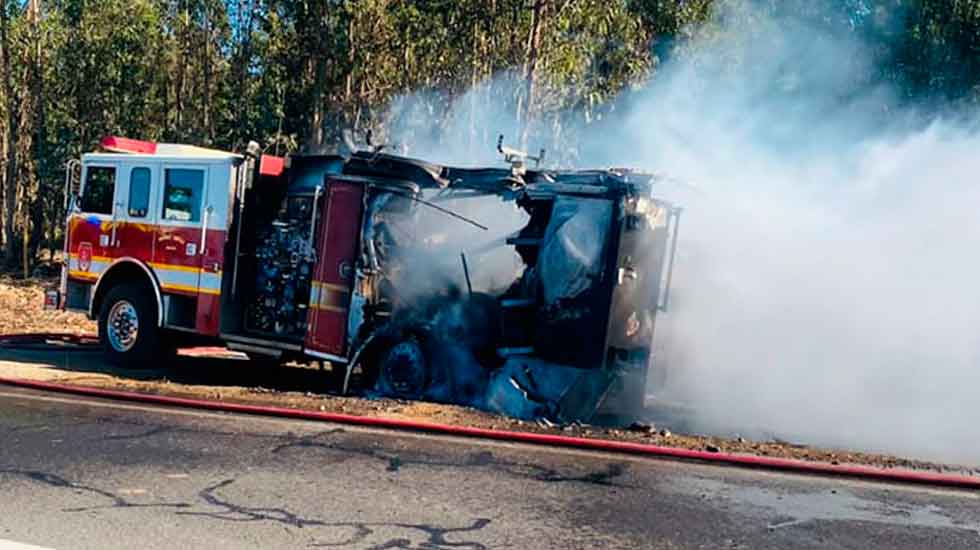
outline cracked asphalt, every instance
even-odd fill
[[[806,548],[974,549],[980,546],[980,497],[977,493],[782,474],[752,470],[369,429],[319,423],[152,407],[0,387],[0,548],[6,540],[56,549],[271,548],[455,549],[516,548],[717,548],[721,549]]]

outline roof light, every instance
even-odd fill
[[[259,172],[261,176],[278,177],[283,174],[284,170],[285,159],[282,157],[267,155],[260,156]]]
[[[132,139],[114,136],[108,136],[103,138],[100,144],[101,148],[109,152],[122,153],[151,154],[155,154],[157,150],[157,144],[153,142]]]

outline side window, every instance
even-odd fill
[[[151,173],[149,168],[143,167],[132,168],[130,176],[129,198],[128,211],[129,216],[135,218],[142,218],[146,216],[148,212],[150,193]]]
[[[172,221],[195,222],[200,221],[200,214],[204,176],[204,171],[188,169],[165,169],[165,182],[163,212],[163,219]]]
[[[109,215],[113,215],[113,203],[115,187],[116,171],[114,167],[89,166],[87,169],[80,209],[84,212]]]

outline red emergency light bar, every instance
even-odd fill
[[[100,147],[108,152],[123,153],[155,154],[157,150],[157,143],[114,136],[107,136],[101,140]]]
[[[107,136],[101,140],[100,145],[105,152],[133,154],[146,154],[153,155],[157,154],[183,156],[203,156],[208,157],[232,155],[232,153],[218,150],[188,145],[159,143],[114,136]],[[259,161],[259,174],[268,177],[281,177],[285,171],[285,158],[271,155],[261,155]]]
[[[261,176],[276,177],[282,176],[284,169],[285,159],[282,157],[267,155],[261,155],[259,165],[259,172]]]

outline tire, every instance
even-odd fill
[[[102,302],[98,323],[99,337],[102,344],[106,360],[113,364],[131,368],[155,366],[161,357],[161,337],[157,322],[156,304],[152,300],[144,285],[128,283],[116,286],[110,289]]]
[[[419,338],[413,335],[407,335],[402,338],[394,341],[382,351],[378,367],[383,393],[398,398],[412,400],[417,400],[422,398],[429,383],[428,360],[422,343]]]

